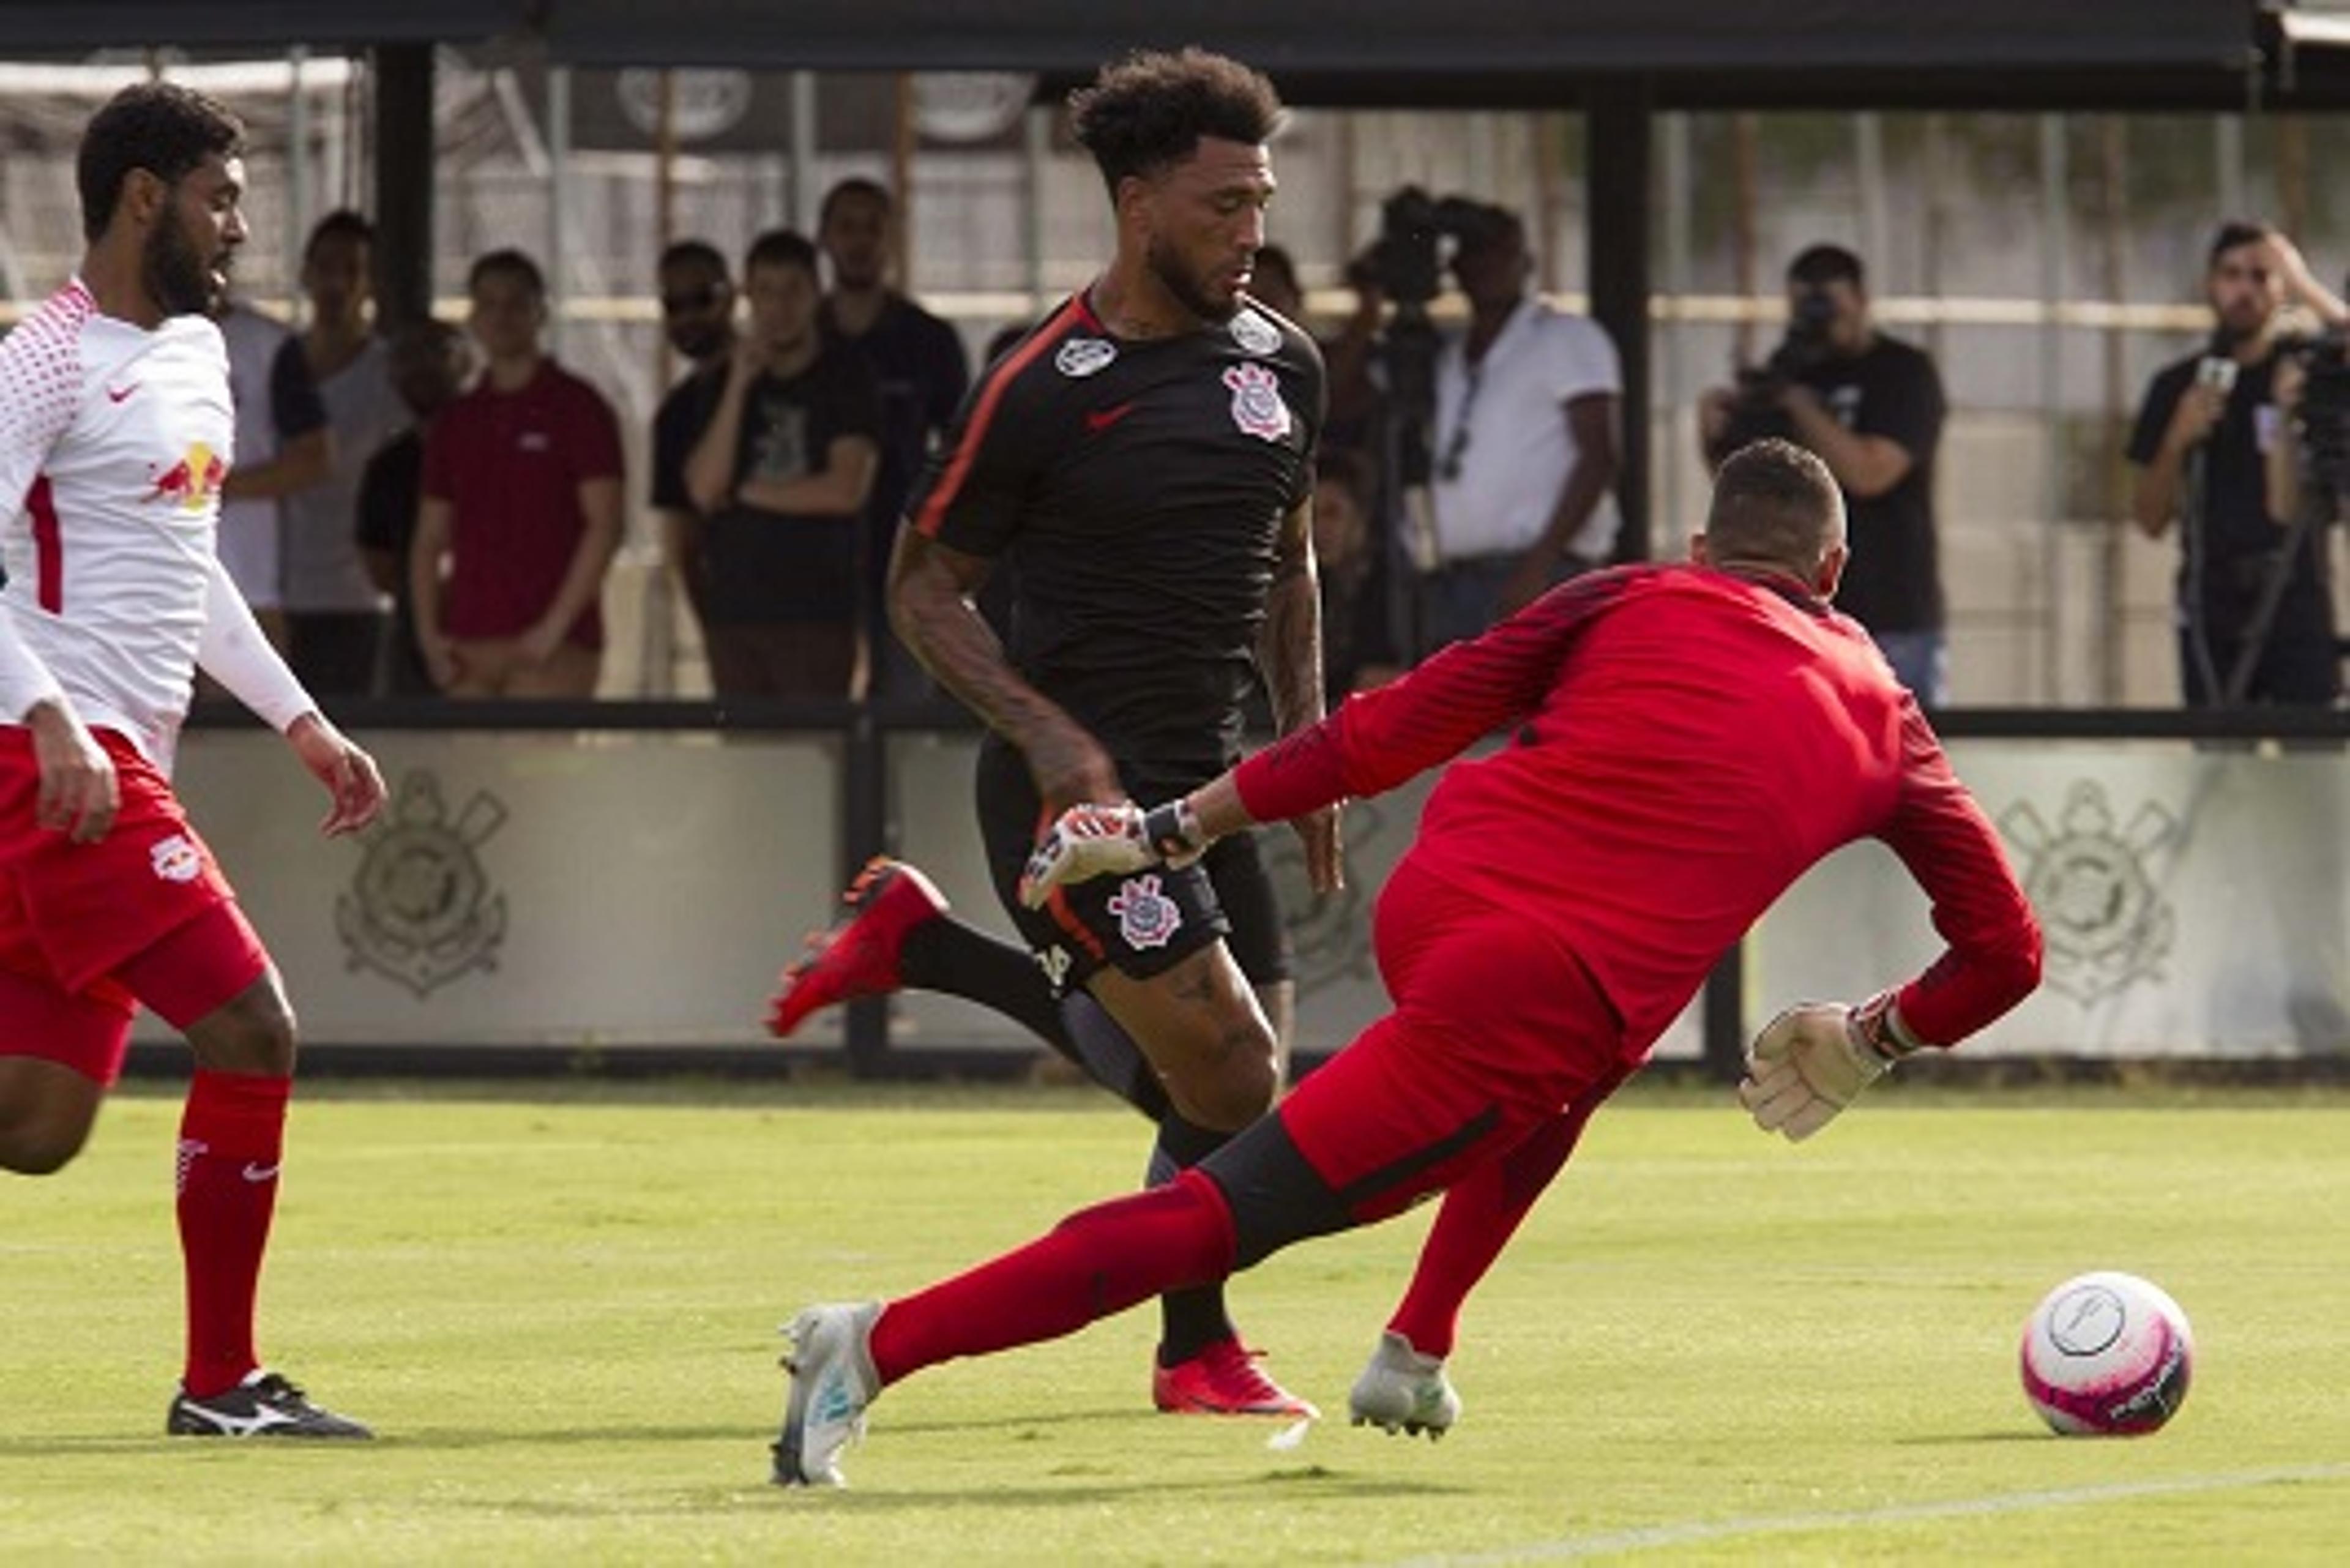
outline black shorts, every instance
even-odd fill
[[[982,746],[975,782],[978,814],[993,880],[1003,906],[1058,989],[1077,986],[1104,967],[1139,980],[1155,976],[1217,940],[1226,940],[1242,971],[1253,985],[1261,987],[1290,978],[1290,949],[1270,879],[1253,833],[1221,839],[1199,863],[1180,870],[1162,869],[1123,878],[1107,877],[1069,888],[1043,910],[1029,910],[1017,899],[1017,882],[1045,821],[1024,760],[1010,747],[992,739]],[[1204,775],[1187,784],[1165,776],[1145,779],[1146,805],[1207,781]]]

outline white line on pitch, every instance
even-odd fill
[[[1753,1535],[1796,1533],[1844,1527],[2009,1514],[2151,1497],[2247,1489],[2288,1483],[2350,1479],[2350,1465],[2333,1464],[1987,1496],[1862,1510],[1680,1522],[1522,1545],[1490,1552],[1410,1559],[1398,1568],[1482,1568],[1486,1565],[1571,1559],[1681,1545]]]

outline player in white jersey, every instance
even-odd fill
[[[228,260],[242,239],[242,126],[213,99],[164,83],[125,88],[87,127],[77,167],[88,246],[79,275],[0,343],[0,538],[8,580],[0,593],[0,1168],[35,1176],[57,1170],[78,1151],[121,1065],[134,1002],[144,1002],[187,1036],[195,1064],[178,1142],[178,1217],[186,1285],[187,1360],[165,1422],[172,1434],[366,1438],[367,1428],[316,1406],[254,1351],[254,1300],[275,1200],[296,1039],[278,974],[167,781],[197,665],[281,732],[333,797],[325,833],[359,829],[380,812],[385,790],[373,761],[325,719],[269,644],[217,560],[213,535],[234,435],[224,350],[206,311],[225,287]]]

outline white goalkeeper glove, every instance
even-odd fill
[[[1017,893],[1027,908],[1040,909],[1058,888],[1104,876],[1121,875],[1160,866],[1181,867],[1199,859],[1208,843],[1187,800],[1180,799],[1146,811],[1131,803],[1079,805],[1065,810],[1037,843],[1024,869]]]
[[[1889,991],[1857,1007],[1838,1003],[1804,1003],[1783,1011],[1767,1024],[1750,1045],[1738,1096],[1762,1131],[1781,1131],[1790,1141],[1802,1142],[1822,1128],[1896,1062],[1922,1047],[1900,1020]]]

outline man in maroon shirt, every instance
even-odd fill
[[[600,392],[546,357],[539,345],[546,312],[545,282],[536,264],[520,251],[504,250],[477,258],[470,274],[471,327],[487,362],[483,378],[435,422],[425,446],[423,492],[409,565],[416,639],[434,682],[451,697],[585,697],[595,694],[603,643],[599,592],[620,536],[622,459],[617,418]]]
[[[1440,1434],[1460,1413],[1442,1367],[1460,1304],[1565,1158],[1590,1114],[1641,1061],[1717,959],[1801,873],[1838,846],[1866,836],[1886,841],[1929,895],[1948,950],[1921,975],[1858,1006],[1806,1005],[1780,1015],[1753,1042],[1739,1095],[1763,1128],[1808,1137],[1902,1054],[1956,1043],[2008,1011],[2038,984],[2041,933],[1991,825],[1950,770],[1932,731],[1858,624],[1828,607],[1846,556],[1843,506],[1832,474],[1806,451],[1765,441],[1725,462],[1691,565],[1591,573],[1170,804],[1074,806],[1043,837],[1022,888],[1027,898],[1102,874],[1140,883],[1226,834],[1393,787],[1501,729],[1510,740],[1499,753],[1450,767],[1378,904],[1376,950],[1396,1008],[1256,1124],[1170,1185],[1079,1211],[1031,1245],[909,1297],[806,1310],[793,1324],[792,1388],[775,1470],[782,1482],[838,1484],[836,1458],[882,1387],[928,1366],[1062,1335],[1167,1289],[1220,1280],[1294,1241],[1386,1218],[1439,1189],[1447,1193],[1411,1287],[1349,1401],[1357,1421]]]

